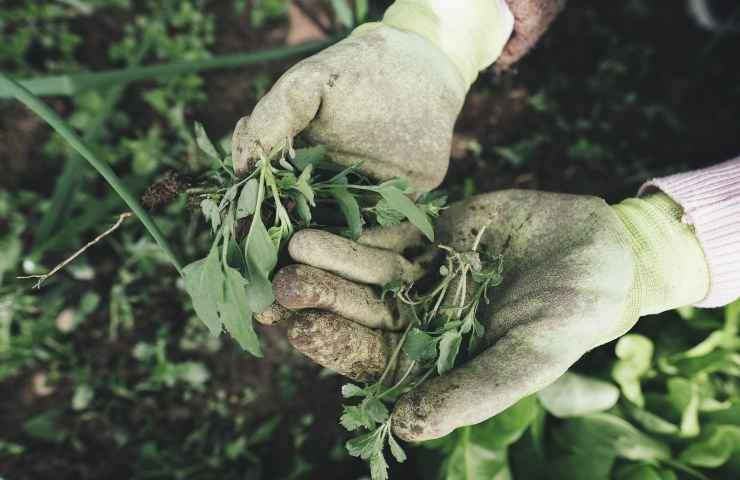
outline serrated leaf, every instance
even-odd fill
[[[443,334],[439,343],[439,355],[436,362],[437,370],[440,375],[448,371],[454,367],[455,360],[458,354],[462,338],[460,334],[454,331],[448,331]]]
[[[245,280],[237,270],[227,266],[225,273],[226,279],[224,301],[220,305],[221,319],[225,328],[238,343],[241,347],[257,357],[261,357],[262,353],[259,340],[253,327],[253,316],[249,304],[245,287]]]
[[[347,441],[345,445],[348,452],[351,456],[358,457],[367,460],[373,455],[378,448],[377,442],[378,436],[377,430],[361,435],[360,435]]]
[[[372,420],[364,409],[359,406],[345,406],[344,411],[340,419],[342,426],[350,432],[362,427],[370,429],[373,425]]]
[[[388,418],[389,414],[388,410],[386,406],[381,400],[374,398],[368,398],[363,403],[364,408],[368,415],[371,419],[378,423],[384,423]]]
[[[382,451],[377,451],[370,459],[370,464],[371,476],[372,480],[388,480],[388,466]]]
[[[237,220],[254,214],[257,206],[259,186],[259,183],[257,179],[253,178],[246,182],[242,189],[237,203],[236,216]]]
[[[385,199],[381,198],[373,208],[378,224],[382,226],[391,226],[400,224],[405,218],[403,214],[397,210],[391,207]]]
[[[217,160],[221,163],[223,163],[223,157],[208,136],[202,124],[195,121],[194,126],[195,138],[197,146],[205,153],[209,156]]]
[[[200,319],[205,323],[212,335],[218,335],[221,330],[221,322],[218,312],[218,305],[223,302],[223,296],[224,277],[219,259],[218,249],[213,248],[207,257],[187,265],[183,270],[183,279],[185,288],[192,300],[194,310]]]
[[[390,207],[398,211],[402,214],[413,224],[422,231],[430,241],[434,242],[434,232],[433,227],[426,213],[422,210],[401,191],[396,187],[392,185],[382,185],[370,189],[381,195],[388,203]]]
[[[367,395],[364,389],[358,386],[353,384],[348,383],[341,386],[341,391],[343,398],[349,398]]]
[[[435,358],[437,353],[437,348],[435,339],[430,335],[417,328],[412,328],[408,333],[402,347],[403,350],[410,359],[421,362]]]
[[[398,443],[392,434],[388,434],[388,441],[391,453],[398,463],[403,463],[407,458],[405,452],[402,447]]]
[[[359,237],[362,232],[364,221],[361,214],[359,205],[354,196],[350,193],[348,189],[340,186],[336,186],[329,189],[330,194],[334,197],[338,204],[340,209],[346,220],[351,238],[355,239]]]

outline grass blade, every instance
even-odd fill
[[[159,65],[143,66],[97,72],[88,72],[66,75],[44,77],[21,80],[19,83],[32,93],[39,96],[70,96],[87,89],[108,87],[112,85],[150,79],[166,78],[209,70],[225,68],[233,68],[251,64],[281,59],[317,51],[335,42],[339,38],[333,38],[325,41],[309,42],[299,45],[246,53],[227,54],[199,60],[174,62]],[[0,84],[0,99],[15,96],[12,89],[5,84]]]
[[[14,97],[43,119],[83,157],[94,167],[139,218],[159,246],[164,250],[179,273],[182,274],[182,268],[162,234],[152,219],[111,168],[108,164],[98,159],[82,140],[62,118],[37,97],[17,82],[0,73],[0,88],[11,93]]]

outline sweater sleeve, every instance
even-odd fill
[[[704,252],[710,275],[710,287],[706,297],[695,305],[701,307],[716,307],[728,304],[740,297],[740,157],[705,169],[653,179],[644,184],[640,190],[640,195],[657,189],[664,192],[683,208],[683,222],[692,225]]]

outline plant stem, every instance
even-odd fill
[[[46,104],[20,84],[0,73],[0,90],[8,91],[18,100],[44,120],[84,158],[97,170],[142,222],[157,243],[169,257],[174,267],[182,274],[182,267],[175,256],[166,240],[153,220],[110,167],[107,163],[100,160],[95,155],[65,121],[60,117]]]
[[[333,37],[325,41],[304,43],[299,45],[246,53],[227,54],[200,60],[173,62],[157,65],[135,67],[97,72],[87,72],[76,74],[35,78],[19,81],[23,86],[33,93],[40,96],[70,96],[87,89],[106,87],[112,85],[156,78],[164,78],[223,68],[233,68],[256,63],[281,59],[317,51],[337,41],[340,37]],[[7,97],[14,97],[13,89],[6,84],[0,84],[0,98]]]

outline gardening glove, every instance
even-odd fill
[[[249,172],[262,152],[286,145],[302,130],[312,143],[325,145],[332,160],[347,167],[362,162],[360,169],[377,180],[404,176],[419,193],[439,186],[447,170],[454,124],[468,90],[480,70],[490,65],[500,54],[513,28],[513,19],[503,0],[398,0],[389,8],[381,22],[368,23],[356,28],[348,38],[297,64],[285,73],[257,105],[250,116],[242,118],[236,126],[232,143],[232,157],[237,174]]]
[[[456,204],[443,213],[437,225],[438,242],[460,251],[470,250],[479,231],[486,226],[481,245],[503,255],[503,284],[490,292],[491,303],[480,308],[479,319],[486,327],[484,352],[440,377],[433,377],[400,398],[393,414],[393,430],[402,440],[419,441],[444,436],[456,428],[481,422],[523,398],[551,384],[587,351],[625,334],[641,316],[699,302],[709,290],[709,275],[704,255],[691,227],[681,222],[681,208],[662,193],[609,206],[599,198],[513,190],[481,195]],[[277,299],[284,307],[297,311],[287,323],[290,343],[311,358],[348,376],[365,380],[376,378],[385,367],[399,336],[391,331],[400,328],[389,309],[367,285],[381,285],[395,278],[418,278],[425,263],[408,261],[398,253],[407,241],[354,243],[324,232],[304,231],[294,236],[288,249],[298,263],[279,272],[274,281]]]

